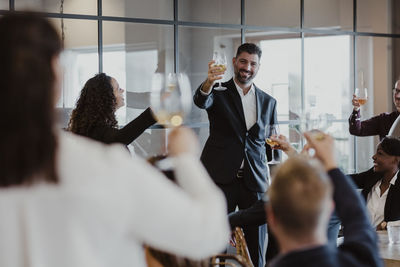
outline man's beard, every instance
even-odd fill
[[[239,70],[235,75],[236,79],[241,83],[245,84],[250,82],[252,81],[254,77],[254,73],[250,71],[248,71],[241,69],[243,70]],[[249,75],[243,76],[242,76],[240,72],[241,72],[241,71],[248,74]]]

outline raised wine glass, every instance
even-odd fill
[[[223,72],[225,72],[227,67],[227,62],[225,54],[222,52],[214,51],[213,56],[213,60],[215,61],[214,66],[215,66],[219,67],[219,70]],[[213,88],[215,90],[219,91],[223,91],[227,89],[226,87],[222,86],[222,85],[220,80],[218,86]]]
[[[356,88],[354,93],[356,97],[357,102],[362,106],[362,105],[366,104],[367,100],[368,100],[367,89],[368,88],[362,88],[364,89],[358,88]]]
[[[192,99],[190,82],[186,74],[182,73],[170,73],[166,74],[160,73],[155,73],[152,78],[152,86],[150,100],[150,105],[156,115],[158,123],[161,124],[165,127],[176,127],[183,124],[184,118],[191,110]]]

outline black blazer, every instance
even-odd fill
[[[249,190],[259,192],[265,192],[268,186],[269,172],[266,155],[268,153],[270,158],[272,151],[270,146],[265,144],[265,138],[270,134],[265,132],[265,126],[271,124],[277,124],[276,104],[276,100],[272,97],[255,86],[255,91],[257,111],[256,123],[247,131],[241,99],[232,79],[222,85],[228,88],[226,91],[217,91],[213,90],[209,95],[203,95],[200,91],[201,85],[196,91],[194,95],[194,101],[197,106],[202,109],[206,109],[209,120],[209,136],[202,153],[201,160],[208,171],[210,175],[217,184],[228,184],[232,182],[244,158],[244,181]]]
[[[97,126],[92,129],[88,137],[107,144],[114,143],[119,143],[123,144],[127,146],[143,133],[147,128],[156,123],[155,119],[150,108],[147,108],[144,112],[120,129],[111,128],[106,126]]]
[[[386,222],[391,221],[400,220],[400,173],[399,171],[395,184],[390,186],[387,197],[384,210],[384,219]],[[350,175],[350,176],[359,188],[362,189],[362,194],[365,200],[367,200],[368,195],[371,191],[373,187],[382,177],[381,173],[375,172],[372,168],[367,171],[360,173]]]
[[[237,211],[232,212],[228,214],[228,218],[232,231],[237,226],[241,227],[250,226],[259,226],[265,224],[267,219],[267,215],[265,207],[266,203],[263,199],[260,199],[253,204],[253,205],[246,209],[242,209]]]

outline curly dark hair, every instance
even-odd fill
[[[75,108],[72,112],[68,127],[68,130],[77,134],[89,137],[91,132],[95,127],[102,126],[106,126],[112,128],[117,128],[117,121],[115,116],[116,106],[116,99],[114,95],[111,80],[112,78],[104,73],[99,73],[85,83]]]
[[[54,63],[62,50],[62,42],[57,32],[48,20],[37,14],[28,12],[18,13],[9,12],[0,19],[0,74],[2,102],[0,106],[0,123],[3,127],[0,133],[0,187],[33,184],[39,180],[54,183],[58,183],[58,177],[56,171],[56,161],[57,137],[54,131],[55,125],[54,107],[55,103],[57,77]]]

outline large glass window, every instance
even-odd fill
[[[62,63],[64,67],[64,78],[62,94],[58,104],[59,107],[69,108],[73,108],[81,90],[86,81],[98,72],[98,44],[97,21],[93,20],[65,19],[51,19],[55,26],[61,36],[64,36],[64,51],[61,57]]]
[[[250,0],[246,1],[234,0],[101,0],[70,0],[66,1],[42,0],[13,0],[15,9],[19,11],[26,9],[41,11],[52,19],[60,33],[64,35],[65,50],[62,55],[62,61],[65,67],[63,90],[58,106],[68,111],[73,107],[81,89],[86,81],[100,70],[116,78],[122,88],[126,90],[126,106],[117,112],[118,122],[122,126],[140,114],[149,104],[149,95],[152,77],[155,72],[173,72],[177,70],[188,74],[193,92],[207,76],[207,62],[212,59],[213,51],[223,51],[228,59],[228,70],[223,80],[229,80],[233,74],[231,60],[242,41],[257,43],[263,50],[260,69],[255,81],[257,86],[278,100],[278,116],[281,132],[289,137],[289,141],[300,148],[304,141],[300,134],[304,121],[310,122],[313,118],[321,117],[319,126],[333,135],[337,144],[341,167],[347,172],[369,169],[378,137],[354,137],[349,134],[347,120],[352,110],[351,99],[355,88],[365,86],[368,90],[368,103],[361,108],[362,119],[393,110],[391,88],[400,75],[399,51],[400,43],[396,34],[400,32],[399,21],[396,15],[400,8],[400,2],[388,0],[357,0],[355,11],[352,0]],[[133,147],[136,153],[144,157],[165,152],[167,130],[155,125],[135,141]],[[203,144],[208,136],[208,119],[205,111],[194,106],[185,121],[186,125],[195,129]],[[0,0],[0,12],[9,9],[10,0]],[[54,18],[62,9],[64,19]]]
[[[173,46],[173,26],[163,25],[146,24],[115,22],[103,22],[103,41],[104,45],[103,52],[103,71],[116,79],[119,83],[120,87],[124,89],[126,94],[126,106],[117,110],[117,118],[120,125],[124,125],[141,114],[144,110],[150,106],[150,93],[152,77],[155,72],[173,72],[174,63]],[[131,147],[136,153],[145,157],[156,154],[161,154],[165,147],[165,130],[151,129],[133,142]]]
[[[391,89],[393,88],[395,79],[392,80],[392,73],[391,65],[392,51],[390,47],[391,39],[382,37],[356,37],[356,74],[357,80],[356,87],[365,87],[368,91],[368,100],[366,104],[361,107],[361,117],[363,120],[384,112],[392,112],[392,108],[393,98]],[[358,164],[357,168],[361,170],[368,170],[372,165],[372,156],[375,151],[375,147],[378,141],[377,135],[376,137],[360,137],[356,138],[356,148],[355,152]],[[400,73],[394,73],[395,77]]]
[[[333,36],[307,36],[304,41],[304,104],[303,113],[308,119],[322,122],[316,126],[332,135],[338,141],[343,145],[338,146],[338,156],[341,160],[341,167],[346,171],[353,168],[353,160],[349,153],[352,146],[352,139],[348,131],[348,118],[351,112],[352,85],[353,85],[352,74],[352,40],[351,36],[345,35],[337,35]]]

